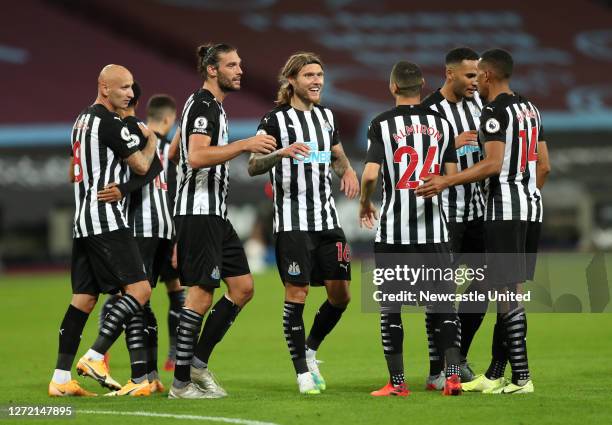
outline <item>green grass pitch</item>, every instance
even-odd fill
[[[405,314],[404,319],[405,337],[404,350],[407,380],[413,393],[410,397],[375,399],[368,394],[388,380],[380,340],[377,315],[361,313],[358,267],[354,267],[353,301],[343,319],[318,351],[329,389],[319,396],[299,396],[281,325],[283,293],[275,268],[256,276],[255,298],[240,315],[229,333],[213,354],[210,366],[231,396],[220,400],[168,400],[164,394],[141,399],[119,398],[52,399],[47,396],[47,386],[55,364],[58,328],[70,297],[69,274],[0,277],[0,366],[0,405],[72,405],[77,412],[74,419],[37,419],[34,423],[57,423],[68,420],[70,424],[149,423],[170,424],[198,422],[220,424],[223,420],[210,417],[233,418],[287,425],[314,424],[439,424],[451,422],[457,424],[610,424],[612,412],[608,382],[612,375],[612,314],[533,314],[529,316],[528,346],[536,393],[529,395],[499,396],[468,394],[453,398],[423,390],[428,365],[424,320],[422,314]],[[478,373],[488,365],[493,317],[490,313],[477,336],[469,357]],[[160,326],[160,368],[167,349],[167,299],[163,283],[154,292],[152,301]],[[122,336],[111,350],[112,376],[122,383],[129,379],[129,362]],[[312,288],[305,313],[305,324],[309,329],[315,311],[325,297],[322,288]],[[96,336],[97,307],[86,328],[77,357],[89,347]],[[193,418],[128,416],[118,416],[122,412],[138,412],[199,416]],[[87,389],[101,393],[106,392],[94,382],[78,377],[73,374]],[[161,371],[163,383],[170,384],[171,374]],[[25,423],[25,419],[5,419],[1,423]],[[86,413],[95,410],[113,414]]]

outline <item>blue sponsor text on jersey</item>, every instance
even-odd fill
[[[310,148],[310,152],[308,156],[303,158],[299,160],[297,159],[293,159],[293,164],[298,164],[299,162],[308,163],[331,163],[331,151],[320,151],[317,142],[303,142]]]

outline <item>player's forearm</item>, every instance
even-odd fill
[[[453,186],[471,183],[481,181],[489,177],[500,174],[502,164],[490,158],[485,158],[485,159],[477,163],[473,166],[455,174],[449,175],[447,177],[448,186]]]
[[[377,181],[376,179],[362,178],[361,182],[361,186],[360,205],[368,205],[375,190]]]
[[[154,180],[160,173],[163,169],[161,162],[157,156],[153,160],[146,174],[144,175],[132,174],[127,182],[119,184],[118,187],[122,195],[125,196],[130,193],[135,191]]]
[[[536,166],[536,185],[538,189],[542,189],[546,182],[548,176],[550,172],[550,165],[538,162]]]
[[[189,152],[189,163],[192,168],[206,168],[215,166],[231,160],[244,152],[243,145],[240,140],[236,142],[222,146],[207,146],[199,148],[196,152]]]
[[[276,165],[282,159],[280,155],[276,151],[266,155],[258,154],[252,154],[249,160],[248,168],[248,172],[250,176],[254,176],[266,173]]]
[[[346,171],[351,168],[348,158],[344,152],[341,145],[336,145],[332,150],[332,157],[331,166],[335,173],[339,177],[343,177]]]
[[[168,154],[168,159],[173,162],[173,163],[178,164],[179,160],[179,144],[181,135],[180,130],[180,128],[178,128],[169,147]]]

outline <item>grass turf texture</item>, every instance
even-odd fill
[[[306,397],[299,394],[283,335],[281,322],[283,293],[275,268],[256,276],[256,295],[211,357],[211,369],[231,396],[220,400],[168,400],[165,394],[140,399],[118,398],[51,399],[47,395],[47,386],[55,365],[58,328],[70,298],[69,274],[0,277],[1,376],[0,385],[0,405],[72,405],[78,413],[69,423],[105,424],[120,421],[131,424],[150,423],[178,423],[176,418],[127,417],[79,413],[79,410],[136,411],[228,417],[295,425],[316,423],[391,424],[399,423],[434,424],[451,421],[472,425],[483,423],[509,424],[608,423],[612,412],[608,388],[608,377],[612,376],[612,337],[612,314],[533,314],[529,316],[528,346],[536,393],[528,395],[500,396],[469,394],[454,398],[423,390],[428,369],[427,350],[423,315],[404,314],[406,377],[413,395],[406,398],[372,398],[369,392],[385,384],[388,378],[381,346],[377,314],[363,314],[360,309],[359,270],[354,267],[353,302],[338,326],[321,347],[318,357],[324,361],[321,367],[329,389],[319,396]],[[488,365],[493,316],[489,314],[473,344],[470,357],[476,371],[481,373]],[[166,315],[168,302],[162,283],[154,292],[152,302],[160,327],[160,368],[167,352],[167,332]],[[112,376],[124,384],[129,377],[129,363],[123,335],[111,350]],[[305,312],[305,325],[309,329],[315,311],[324,299],[324,289],[312,288]],[[77,358],[83,354],[96,337],[98,304],[86,327]],[[85,388],[100,393],[106,392],[91,380],[78,377],[73,368],[73,375]],[[171,374],[161,371],[165,386],[171,383]],[[36,423],[57,423],[63,419],[37,419]],[[19,418],[4,423],[25,421]]]

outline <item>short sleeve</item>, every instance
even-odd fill
[[[546,141],[544,133],[544,128],[541,124],[539,129],[538,136],[538,142],[542,142]]]
[[[257,134],[266,134],[274,137],[278,148],[281,146],[279,125],[277,120],[276,113],[273,111],[267,114],[261,119],[259,124],[257,128]]]
[[[100,124],[100,141],[113,151],[115,154],[124,159],[128,157],[139,150],[140,144],[140,140],[138,136],[130,132],[125,122],[115,115],[108,118],[104,118]]]
[[[336,119],[334,115],[333,118],[333,129],[331,141],[331,145],[333,146],[337,145],[341,143],[340,138],[338,124]]]
[[[488,105],[483,108],[482,112],[480,128],[480,140],[484,143],[491,141],[497,141],[506,142],[506,131],[508,126],[507,117],[504,109],[496,106]]]
[[[443,154],[442,163],[458,163],[457,152],[455,146],[455,139],[452,130],[449,134],[448,144]]]
[[[209,135],[208,136],[212,137],[218,124],[219,116],[219,112],[215,106],[215,102],[213,101],[209,102],[209,104],[202,102],[193,103],[195,104],[190,109],[186,127],[187,138],[193,134]]]
[[[369,162],[381,164],[383,163],[385,155],[385,151],[384,146],[380,132],[380,126],[373,121],[368,128],[368,148],[365,162],[368,163]]]
[[[139,139],[139,149],[141,150],[145,148],[147,143],[147,139],[144,136],[138,125],[138,124],[142,122],[135,117],[126,117],[124,120],[132,137],[135,136]]]

